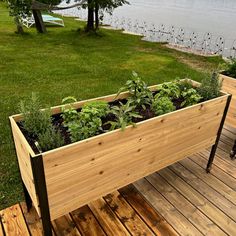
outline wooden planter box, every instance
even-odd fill
[[[136,127],[129,126],[123,131],[117,130],[103,134],[75,143],[36,155],[30,146],[16,123],[22,119],[22,115],[15,115],[10,117],[11,124],[20,170],[24,188],[27,205],[30,209],[32,201],[39,215],[41,216],[45,235],[51,235],[50,221],[55,219],[117,189],[129,184],[139,179],[174,163],[202,149],[213,145],[211,155],[208,164],[208,172],[212,163],[219,138],[230,101],[231,95],[222,92],[222,96],[199,104],[176,111],[138,123]],[[112,95],[80,102],[73,104],[77,108],[81,107],[85,102],[93,100],[100,100],[113,101],[117,95]],[[52,108],[53,114],[57,114],[61,112],[61,106]],[[122,93],[116,99],[129,97],[128,93]],[[151,86],[152,91],[157,87]]]
[[[230,126],[236,128],[236,78],[231,77],[220,74],[220,76],[219,77],[222,82],[222,90],[223,90],[231,94],[232,94],[232,100],[229,109],[226,119],[225,124]]]
[[[222,89],[227,92],[231,94],[232,94],[232,98],[228,112],[226,119],[225,124],[231,127],[236,128],[236,78],[231,77],[221,74],[220,73],[219,78],[222,82]],[[230,156],[232,160],[234,160],[236,156],[236,139],[230,153]]]

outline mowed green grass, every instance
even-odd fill
[[[136,71],[149,85],[157,84],[166,81],[172,80],[177,77],[182,78],[187,77],[199,81],[219,65],[220,58],[206,58],[187,54],[168,49],[162,45],[143,41],[138,36],[125,35],[118,31],[106,30],[101,30],[98,36],[85,34],[77,28],[83,28],[84,24],[71,18],[64,18],[66,28],[49,26],[47,34],[43,35],[37,34],[35,29],[26,29],[26,33],[22,36],[14,33],[15,29],[13,19],[9,17],[6,6],[0,2],[0,119],[0,210],[22,199],[22,189],[8,117],[18,112],[18,105],[20,100],[30,96],[32,92],[38,92],[44,106],[60,105],[62,97],[72,95],[80,99],[85,99],[115,93],[131,75],[132,71]]]

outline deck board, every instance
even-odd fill
[[[236,129],[225,127],[223,131],[212,169],[210,174],[205,173],[205,169],[209,155],[210,148],[201,151],[173,165],[159,171],[136,182],[95,201],[51,222],[54,236],[76,235],[81,236],[96,236],[145,235],[170,236],[201,235],[211,236],[236,235],[236,161],[232,161],[229,157],[229,153],[236,137]],[[42,236],[42,227],[41,222],[34,208],[27,212],[26,203],[20,203],[0,211],[0,236],[5,236],[20,235],[25,236],[29,235],[38,236]]]

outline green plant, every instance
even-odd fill
[[[138,114],[138,113],[134,111],[135,107],[136,106],[131,106],[130,101],[129,101],[125,104],[124,104],[120,102],[120,106],[114,106],[112,107],[110,112],[115,116],[115,121],[112,121],[106,122],[111,125],[110,131],[111,130],[113,130],[117,128],[121,128],[123,131],[127,125],[131,125],[131,124],[135,126],[135,123],[133,122],[132,121],[133,118],[142,118],[142,116]]]
[[[42,110],[40,108],[40,103],[38,98],[35,93],[32,93],[32,96],[30,100],[20,102],[20,111],[23,115],[23,123],[22,123],[24,128],[29,134],[33,139],[38,140],[39,148],[40,150],[45,151],[64,145],[64,140],[61,136],[59,132],[54,129],[52,122],[50,109],[46,109]]]
[[[181,103],[181,107],[185,107],[193,105],[198,103],[202,98],[194,88],[190,88],[186,89],[181,92],[181,97],[185,100]]]
[[[172,99],[180,98],[181,92],[179,85],[179,81],[177,80],[175,81],[169,82],[158,85],[157,89],[158,93],[155,96],[155,98],[168,97]]]
[[[181,92],[186,91],[189,89],[194,88],[194,87],[191,80],[187,79],[185,79],[181,80],[177,79],[177,83],[179,88]]]
[[[165,114],[171,112],[175,110],[175,107],[173,103],[169,97],[156,97],[153,101],[152,105],[152,109],[156,115],[160,115]]]
[[[94,136],[100,132],[98,131],[102,131],[102,121],[100,117],[98,117],[97,112],[97,111],[93,110],[85,110],[80,112],[78,121],[71,122],[67,124],[69,133],[70,133],[70,137],[72,142],[80,141],[81,140]]]
[[[64,145],[64,140],[60,132],[57,130],[52,126],[50,127],[48,127],[48,128],[45,132],[38,135],[38,139],[39,149],[44,152],[45,151],[53,149]]]
[[[229,63],[226,64],[226,68],[224,72],[224,74],[231,77],[236,78],[236,59],[233,60]]]
[[[40,102],[36,94],[34,93],[33,92],[31,98],[24,101],[20,101],[20,106],[19,110],[21,114],[22,112],[23,118],[23,126],[25,130],[29,133],[29,135],[35,138],[39,134],[44,133],[51,125],[51,114],[49,109],[41,110],[40,107]]]
[[[85,104],[84,105],[76,118],[77,119],[70,119],[66,124],[67,127],[70,134],[71,140],[73,142],[79,141],[93,136],[97,134],[101,131],[102,131],[102,122],[101,118],[106,116],[108,114],[109,110],[109,106],[107,102],[105,101],[93,101]]]
[[[109,110],[109,106],[107,102],[105,101],[90,101],[92,102],[88,102],[83,106],[82,111],[89,110],[93,110],[95,114],[96,113],[98,117],[104,117],[108,114]]]
[[[78,119],[78,113],[76,109],[74,108],[72,104],[75,102],[77,102],[77,99],[74,97],[70,96],[65,98],[62,100],[63,107],[62,105],[61,111],[62,111],[61,117],[63,118],[63,122],[66,127],[67,125],[67,124],[74,121]]]
[[[217,73],[213,73],[211,77],[205,77],[201,82],[201,84],[199,88],[197,88],[197,91],[201,97],[202,97],[204,101],[220,96],[220,92],[222,84],[219,80],[218,78],[218,74]]]
[[[151,105],[151,102],[153,98],[152,92],[148,89],[147,84],[140,78],[136,72],[133,72],[133,76],[132,79],[128,80],[125,85],[125,86],[121,88],[118,92],[117,96],[122,92],[126,91],[128,90],[131,96],[128,98],[130,105],[138,107],[143,107],[141,108],[146,109],[146,105]]]

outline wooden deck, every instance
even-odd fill
[[[98,235],[112,235],[116,236],[123,235],[160,235],[164,236],[173,235],[207,235],[211,236],[228,235],[236,236],[236,161],[230,160],[229,155],[230,150],[236,137],[236,131],[225,128],[223,132],[211,174],[206,174],[205,169],[210,150],[204,150],[186,159],[136,182],[132,185],[128,186],[110,194],[70,213],[52,222],[52,228],[55,236],[72,235],[89,235],[93,236]],[[27,213],[25,203],[21,203],[0,211],[0,236],[31,235],[35,236],[42,235],[41,230],[42,227],[39,219],[34,209]]]

